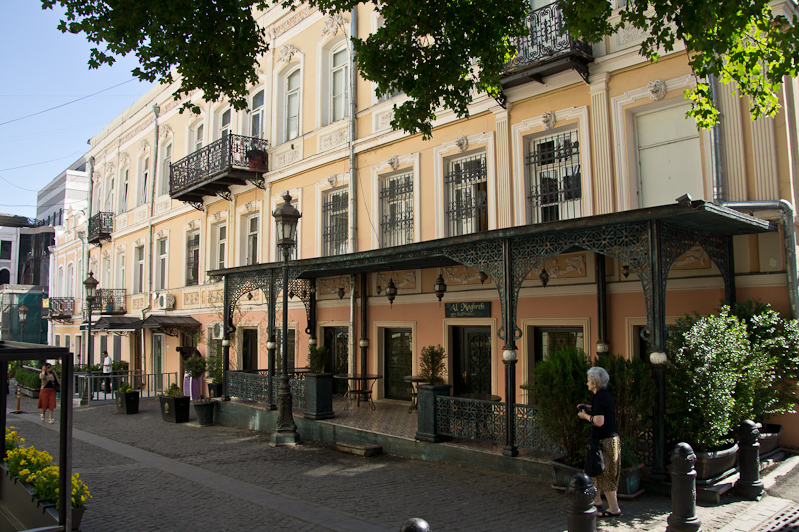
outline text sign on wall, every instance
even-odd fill
[[[445,317],[448,318],[473,317],[490,317],[491,313],[491,307],[490,302],[460,302],[458,303],[445,303]]]

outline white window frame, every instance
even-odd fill
[[[134,248],[134,268],[133,293],[144,293],[144,266],[145,254],[144,245],[139,245]]]
[[[288,141],[298,137],[301,133],[300,120],[302,89],[302,72],[301,68],[297,67],[285,76],[285,111],[284,130],[285,140]],[[290,82],[295,75],[298,79],[297,86],[292,88]],[[296,110],[296,114],[292,115],[292,101],[295,101]],[[295,121],[294,129],[292,132],[292,120]]]
[[[169,246],[168,240],[165,236],[156,240],[156,252],[157,256],[156,271],[156,290],[163,290],[167,289],[169,285],[168,280],[168,258]]]
[[[75,281],[75,266],[74,262],[68,262],[66,269],[65,286],[66,290],[65,297],[74,297]]]
[[[128,210],[128,201],[130,181],[130,167],[126,166],[121,172],[122,179],[118,201],[117,214],[122,214]]]
[[[242,254],[242,265],[248,265],[257,264],[259,261],[259,249],[260,243],[258,238],[260,231],[260,213],[253,213],[243,217],[242,232],[243,239]]]
[[[139,176],[139,183],[137,199],[137,207],[146,204],[148,200],[148,184],[150,177],[150,157],[148,153],[140,158]]]
[[[200,236],[200,229],[197,228],[186,230],[185,237],[185,245],[186,259],[184,262],[184,286],[196,286],[200,284],[200,259],[201,255]],[[192,250],[189,244],[190,240],[196,233],[198,244],[196,249],[197,259],[197,279],[195,284],[189,285],[189,261],[191,256]]]
[[[223,221],[212,226],[213,243],[212,244],[212,261],[213,269],[225,269],[227,262],[227,251],[228,231],[227,222]],[[221,236],[224,229],[224,237]]]
[[[349,68],[349,37],[345,28],[344,34],[340,34],[324,42],[320,41],[318,45],[318,56],[322,60],[317,62],[317,70],[316,127],[323,127],[333,123],[332,101],[333,65],[333,55],[343,49],[347,50],[346,56],[347,58],[346,67]],[[349,72],[347,72],[345,85],[347,93],[349,99]],[[344,117],[348,116],[349,107],[347,103]]]
[[[124,252],[120,252],[117,256],[117,262],[116,273],[115,286],[118,288],[124,289],[126,288],[125,284],[126,256]]]
[[[158,191],[161,196],[168,194],[170,189],[170,183],[171,167],[173,151],[173,142],[167,142],[163,149],[163,154],[160,177],[159,189]]]
[[[204,141],[205,131],[204,122],[200,122],[195,125],[192,131],[192,153],[198,151],[202,149],[204,145]]]
[[[525,138],[525,168],[527,181],[526,188],[527,224],[533,224],[542,223],[546,221],[559,221],[581,217],[583,204],[582,193],[584,188],[582,179],[583,159],[581,148],[579,129],[573,124],[560,128],[549,130],[540,134],[530,136]],[[564,200],[566,195],[561,186],[574,176],[565,173],[566,168],[574,169],[574,165],[569,166],[562,163],[562,159],[554,159],[550,162],[542,162],[535,167],[536,173],[532,172],[533,168],[528,162],[534,147],[539,147],[545,142],[550,141],[554,143],[565,139],[565,135],[569,135],[569,140],[578,142],[576,164],[580,170],[579,197]],[[531,190],[535,182],[541,186],[540,195],[540,201],[548,203],[539,205],[535,213],[530,200]],[[553,178],[558,185],[555,190],[543,191],[544,186],[539,181],[539,172],[549,174],[546,178],[550,183]],[[558,215],[557,220],[544,220],[548,207],[552,213],[552,207],[557,207]],[[564,149],[558,152],[557,145],[552,153],[556,157],[569,149]],[[579,208],[580,215],[572,216]]]
[[[264,86],[259,86],[252,91],[249,100],[250,110],[248,124],[249,135],[254,138],[262,138],[264,133],[265,105],[266,92]],[[256,98],[260,95],[261,101],[259,105],[255,106]],[[258,124],[256,127],[256,119]]]
[[[349,50],[345,42],[330,51],[330,82],[329,89],[330,99],[329,106],[330,104],[329,124],[345,118],[349,116]],[[337,95],[335,92],[335,78],[340,74],[343,78],[343,83],[342,92],[338,97],[340,100],[340,114],[337,114]],[[336,56],[341,54],[344,59],[342,63],[338,65],[335,64]]]
[[[218,138],[220,139],[224,138],[227,134],[232,133],[233,121],[233,112],[232,107],[227,106],[219,111],[218,118],[219,129]],[[225,117],[227,114],[227,123],[225,123]]]

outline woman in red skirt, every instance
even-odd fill
[[[53,371],[50,363],[45,363],[40,374],[41,384],[37,408],[42,409],[41,420],[45,422],[45,418],[48,408],[50,412],[48,421],[50,424],[54,423],[53,415],[56,405],[56,388],[59,384],[58,378]]]

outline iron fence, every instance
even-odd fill
[[[144,373],[140,370],[132,370],[128,371],[115,371],[109,374],[104,374],[100,372],[74,372],[74,387],[75,395],[89,403],[93,401],[99,401],[114,400],[114,394],[123,382],[129,384],[133,390],[139,391],[142,398],[150,398],[158,396],[165,392],[173,383],[178,384],[177,372],[167,373]]]
[[[504,443],[505,437],[505,416],[506,404],[485,400],[468,399],[446,396],[437,396],[436,420],[437,432],[448,436],[486,442],[496,444]]]
[[[96,311],[105,314],[124,314],[126,311],[126,293],[125,289],[98,288],[95,298],[92,304],[92,311]]]
[[[239,135],[229,134],[222,138],[194,152],[170,165],[170,194],[174,195],[204,181],[213,176],[224,171],[236,168],[262,172],[266,172],[266,152],[269,142],[264,139]]]
[[[276,404],[279,390],[279,378],[273,379],[272,396],[269,395],[269,379],[268,370],[262,369],[257,370],[229,371],[227,375],[227,395],[243,399],[270,404]],[[290,377],[289,382],[292,395],[292,407],[305,410],[305,380]]]
[[[527,34],[516,40],[517,55],[505,65],[505,73],[510,72],[538,62],[573,52],[581,52],[588,56],[592,53],[590,45],[574,39],[567,33],[562,33],[563,25],[563,13],[556,2],[544,7],[531,11],[525,20],[525,24],[528,29]]]
[[[109,235],[113,232],[113,212],[98,212],[89,219],[88,226],[88,231],[87,238],[90,243],[98,240]]]
[[[54,297],[49,299],[49,315],[51,318],[64,317],[71,317],[74,313],[74,298],[70,297]]]

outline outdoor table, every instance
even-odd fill
[[[346,394],[349,399],[345,409],[350,408],[352,400],[356,400],[356,405],[358,408],[362,399],[370,405],[373,410],[376,409],[372,396],[373,387],[376,381],[383,378],[383,375],[373,374],[336,374],[332,378],[342,380],[346,380],[348,389]]]
[[[418,385],[421,384],[427,383],[426,379],[417,375],[410,375],[403,377],[403,380],[410,383],[412,387],[411,400],[411,404],[408,410],[409,413],[417,409],[417,395]]]

